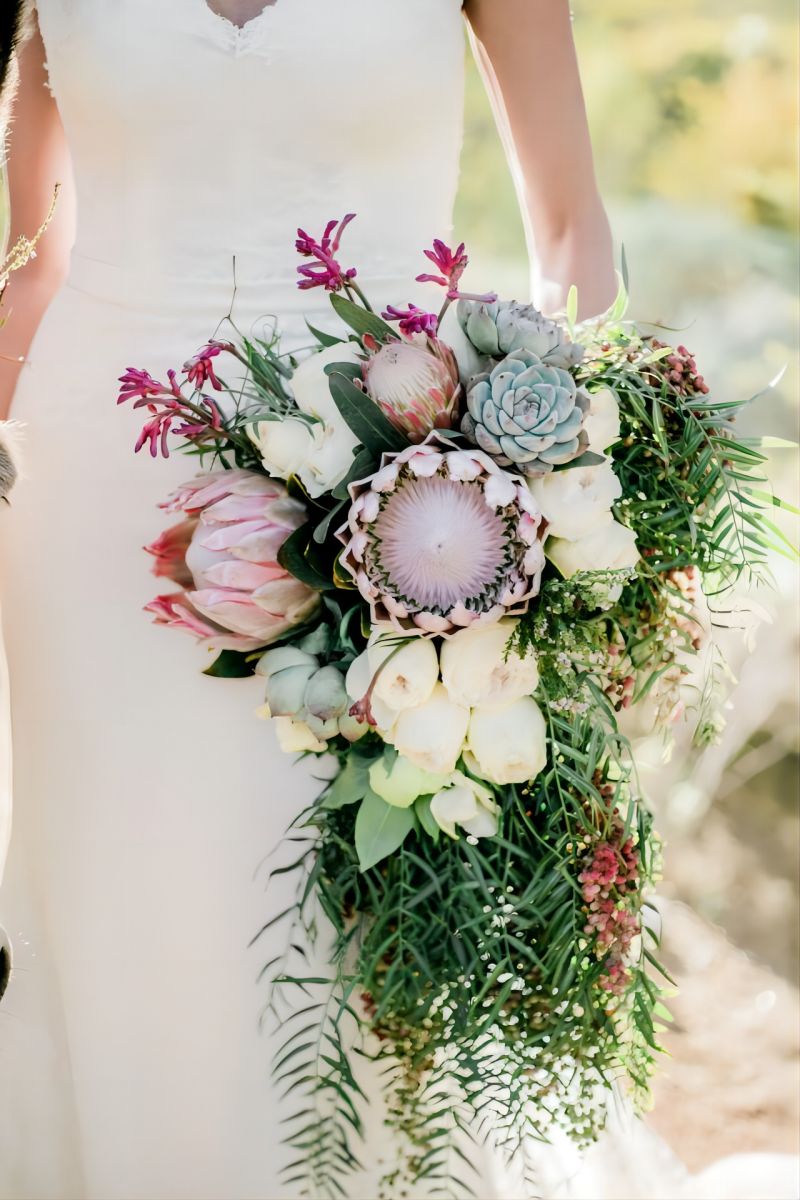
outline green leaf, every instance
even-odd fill
[[[372,791],[368,791],[361,803],[355,822],[355,844],[361,872],[365,871],[391,854],[400,847],[415,823],[414,810],[399,808],[387,804]]]
[[[567,470],[579,467],[595,466],[600,465],[606,461],[606,457],[590,450],[588,450],[559,469],[562,470]]]
[[[312,532],[308,522],[293,532],[281,546],[278,552],[278,562],[297,579],[316,590],[325,590],[334,587],[332,580],[322,573],[308,558],[309,543]]]
[[[569,289],[566,304],[565,315],[570,330],[574,329],[577,320],[578,306],[578,291],[576,285],[572,284]]]
[[[347,501],[342,498],[316,526],[313,533],[313,540],[318,544],[322,544],[326,539],[331,526],[342,516],[343,509],[347,506]]]
[[[408,440],[389,421],[373,401],[341,373],[336,372],[329,375],[329,385],[332,397],[344,420],[365,449],[375,454],[402,450],[409,445]]]
[[[258,655],[244,654],[234,650],[227,649],[221,651],[212,664],[203,671],[205,675],[218,678],[246,678],[254,673]]]
[[[336,486],[331,493],[335,499],[349,500],[349,486],[352,482],[363,479],[370,475],[377,466],[378,460],[375,454],[370,450],[362,449],[355,457],[346,475]]]
[[[432,796],[422,796],[415,801],[414,808],[418,819],[423,829],[429,836],[433,838],[434,842],[438,842],[441,835],[441,830],[431,812],[431,806]]]
[[[343,344],[342,339],[320,330],[314,326],[306,319],[307,328],[314,338],[325,348],[336,345]]]
[[[332,292],[330,298],[332,306],[341,319],[360,336],[370,334],[381,341],[392,340],[398,340],[397,331],[376,315],[342,296]]]
[[[323,807],[327,809],[337,809],[363,799],[369,791],[369,769],[372,760],[352,753],[347,758],[344,766],[331,784],[322,801]]]

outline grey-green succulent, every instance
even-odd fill
[[[580,456],[588,447],[588,439],[582,427],[589,405],[589,398],[566,369],[545,363],[534,353],[525,348],[510,353],[488,373],[474,377],[467,392],[467,412],[462,419],[462,430],[467,437],[494,458],[500,465],[513,467],[528,476],[541,475]]]
[[[458,320],[473,346],[482,354],[498,359],[517,350],[528,350],[548,364],[565,368],[576,365],[584,355],[583,347],[571,341],[565,328],[557,322],[546,317],[532,305],[519,303],[515,301],[491,303],[462,299],[457,308]]]
[[[303,647],[304,643],[317,649],[314,633],[295,646],[284,645],[266,651],[259,660],[256,671],[266,679],[266,701],[271,717],[286,716],[305,723],[319,740],[325,741],[342,732],[350,741],[362,731],[349,715],[350,701],[346,692],[344,674],[334,665],[321,665],[318,655]]]

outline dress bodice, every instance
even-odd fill
[[[37,0],[38,17],[46,49],[50,81],[71,146],[78,200],[76,259],[149,277],[231,286],[233,255],[238,274],[283,292],[294,276],[293,236],[297,225],[319,232],[327,219],[353,210],[359,217],[347,232],[347,256],[376,278],[414,278],[422,248],[448,231],[457,182],[462,122],[464,44],[459,0],[279,0],[239,29],[199,0]]]

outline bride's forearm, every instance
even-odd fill
[[[3,324],[0,330],[0,419],[6,418],[9,414],[16,385],[34,335],[44,313],[61,283],[61,277],[55,273],[38,274],[32,264],[14,277],[9,285],[0,315]]]
[[[578,314],[583,319],[603,313],[614,300],[617,288],[611,230],[602,204],[598,201],[596,208],[581,221],[549,235],[532,235],[531,254],[531,287],[533,303],[547,314],[564,309],[570,287],[575,284],[578,294]]]
[[[591,145],[572,32],[568,0],[467,0],[465,11],[471,27],[475,49],[516,180],[532,258],[534,300],[549,312],[562,307],[571,284],[578,287],[580,317],[589,317],[606,309],[616,290],[611,237],[595,177]]]

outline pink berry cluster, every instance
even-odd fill
[[[680,345],[668,355],[654,364],[655,368],[668,379],[675,391],[686,397],[698,394],[707,394],[710,390],[702,375],[698,372],[696,360],[685,346]],[[664,349],[666,345],[654,338],[651,344],[653,350]]]
[[[624,827],[615,812],[614,829],[610,837],[596,842],[590,852],[591,856],[579,876],[587,917],[584,933],[595,936],[595,953],[605,957],[605,969],[598,982],[603,990],[617,996],[623,993],[630,979],[626,958],[632,942],[641,930],[638,901],[639,875],[639,856],[631,837],[624,839]]]

